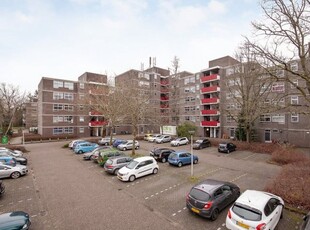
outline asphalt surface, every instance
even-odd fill
[[[133,182],[121,182],[114,176],[105,173],[102,167],[92,162],[83,160],[81,155],[76,155],[70,150],[62,147],[66,142],[52,142],[50,143],[27,144],[26,148],[31,152],[25,154],[29,161],[29,174],[15,180],[5,178],[6,192],[0,199],[0,211],[4,212],[16,210],[23,210],[30,214],[32,222],[31,229],[131,229],[202,229],[219,230],[226,229],[225,223],[228,207],[224,210],[216,221],[211,221],[200,217],[188,211],[185,206],[185,198],[191,187],[198,181],[209,178],[230,181],[237,184],[242,190],[251,189],[262,190],[265,186],[281,170],[279,166],[268,164],[269,155],[249,152],[237,151],[230,154],[217,153],[217,148],[209,148],[193,152],[199,156],[199,163],[194,166],[194,174],[197,180],[193,182],[189,179],[191,166],[175,167],[166,164],[159,163],[159,173],[138,179]],[[277,230],[297,229],[302,216],[285,210],[284,217],[278,224]],[[148,155],[150,150],[154,147],[170,146],[167,144],[158,145],[141,141],[138,153],[144,155]],[[190,150],[190,145],[177,147],[176,149]]]

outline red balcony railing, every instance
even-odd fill
[[[102,113],[101,113],[97,111],[90,111],[89,114],[91,116],[102,116]]]
[[[215,97],[211,98],[205,98],[201,99],[201,103],[204,104],[214,104],[219,103],[219,99]]]
[[[220,122],[218,121],[201,121],[201,126],[206,127],[219,127],[220,126]]]
[[[169,108],[169,105],[167,104],[164,104],[160,105],[160,108]]]
[[[108,122],[106,121],[90,121],[89,124],[90,127],[99,126],[107,125]]]
[[[164,93],[168,93],[169,92],[169,88],[164,87],[166,88],[162,88],[161,87],[160,92]]]
[[[164,101],[170,100],[169,99],[169,97],[161,97],[161,100]]]
[[[201,79],[201,83],[213,81],[218,80],[220,80],[220,76],[216,74],[211,74],[213,75],[206,76],[202,76]]]
[[[169,83],[169,81],[167,80],[160,80],[160,84],[163,85],[168,85]]]
[[[201,93],[205,93],[218,92],[220,91],[220,88],[217,86],[211,86],[209,87],[205,87],[201,89]]]
[[[219,111],[217,110],[213,110],[215,109],[211,110],[201,110],[201,115],[219,115]]]

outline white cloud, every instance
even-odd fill
[[[227,9],[225,4],[224,3],[217,0],[211,0],[208,5],[208,7],[211,13],[214,14],[214,13],[219,14],[223,14],[227,12]]]

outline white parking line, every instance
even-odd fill
[[[249,174],[247,173],[245,173],[231,180],[230,182],[234,182],[247,175]]]
[[[253,154],[239,159],[243,160],[247,159],[256,155],[258,154],[255,153]]]

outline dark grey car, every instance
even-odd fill
[[[108,173],[113,174],[117,174],[118,170],[123,167],[127,165],[132,159],[131,157],[123,156],[120,156],[116,157],[112,157],[108,159],[104,166],[105,171]]]
[[[221,211],[230,204],[234,202],[240,195],[240,188],[236,185],[232,183],[228,182],[220,181],[208,179],[202,182],[201,182],[193,187],[188,194],[186,200],[186,205],[189,210],[203,217],[209,218],[213,221],[217,219],[220,211]]]

